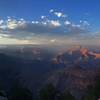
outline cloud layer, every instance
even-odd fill
[[[44,41],[46,37],[51,37],[49,36],[54,37],[59,36],[64,37],[62,36],[70,37],[74,37],[81,36],[83,34],[87,34],[85,33],[89,32],[89,28],[90,24],[87,22],[89,21],[79,20],[79,23],[77,24],[69,20],[68,16],[62,12],[56,11],[52,9],[51,9],[48,14],[50,16],[48,17],[45,15],[43,15],[39,18],[41,19],[35,20],[31,20],[31,21],[23,19],[24,18],[18,19],[10,17],[9,17],[5,20],[1,19],[0,22],[0,37],[3,38],[8,38],[13,39],[11,38],[22,40],[31,40],[35,38],[37,38],[41,39],[42,42],[41,36],[42,37],[44,37]],[[54,42],[56,41],[56,39],[52,39],[49,41]]]

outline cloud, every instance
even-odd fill
[[[59,21],[57,20],[52,20],[48,22],[50,22],[49,25],[50,23],[52,27],[60,27],[61,25]]]
[[[55,43],[56,41],[56,39],[51,39],[50,41],[51,43]]]
[[[7,24],[7,28],[11,29],[15,29],[17,26],[18,25],[16,20],[11,20],[13,21],[8,21]]]
[[[32,21],[32,24],[39,24],[39,21]]]
[[[0,38],[9,38],[9,35],[5,34],[0,34]]]
[[[41,43],[53,43],[57,44],[63,43],[61,44],[67,43],[71,44],[76,43],[83,43],[83,41],[86,45],[88,43],[92,44],[99,43],[98,41],[100,41],[100,32],[93,33],[89,31],[91,26],[88,20],[79,20],[79,22],[74,22],[68,17],[71,17],[61,11],[56,11],[58,10],[51,9],[48,13],[48,15],[41,15],[40,14],[39,19],[34,20],[26,20],[23,18],[19,18],[21,19],[9,17],[6,19],[0,19],[0,44],[2,39],[2,43],[6,40],[10,43],[12,43],[14,41],[17,43],[27,43],[25,44],[32,43],[38,44]],[[12,40],[11,41],[11,42],[8,41]],[[73,17],[75,16],[70,16]],[[91,40],[92,42],[89,41]],[[84,41],[85,39],[85,43]]]
[[[51,13],[54,12],[53,8],[52,10],[51,8],[49,12]]]
[[[42,15],[41,18],[42,19],[46,18],[47,17]]]
[[[88,32],[89,32],[89,25],[90,25],[87,21],[83,21],[81,20],[79,24],[76,24],[68,20],[67,19],[64,23],[64,24],[67,28],[70,34],[76,34],[74,35],[82,33],[81,34],[83,33],[84,34]]]
[[[4,21],[3,24],[0,25],[0,33],[5,35],[9,35],[10,38],[25,39],[30,37],[31,39],[34,35],[35,33],[35,36],[41,35],[58,34],[62,33],[63,32],[59,29],[61,29],[61,25],[59,21],[58,20],[54,20],[38,21],[27,21],[20,19],[19,20],[15,19],[8,19]]]
[[[66,15],[65,15],[61,12],[54,12],[55,15],[60,18],[61,17],[66,17]]]
[[[71,23],[71,22],[67,20],[67,21],[64,22],[65,25],[70,25]]]
[[[67,15],[61,12],[53,10],[52,8],[49,12],[52,13],[59,18],[62,18],[60,17],[65,18],[67,17]]]
[[[31,20],[33,21],[26,20],[22,18],[19,19],[15,18],[9,17],[5,20],[1,19],[0,22],[0,34],[7,35],[8,38],[23,39],[29,39],[29,40],[35,37],[39,36],[41,37],[42,35],[45,39],[45,36],[53,36],[51,37],[56,36],[76,36],[76,38],[78,34],[80,34],[88,32],[88,27],[90,24],[86,21],[81,20],[80,19],[79,24],[74,23],[68,20],[68,18],[66,18],[66,14],[63,13],[59,11],[56,11],[52,9],[48,12],[52,13],[52,16],[46,17],[48,16],[44,15],[40,16],[40,19],[36,20]],[[57,17],[59,18],[55,18],[55,14]],[[53,40],[51,39],[52,41],[50,42],[53,42]]]
[[[87,22],[89,21],[84,20],[80,20],[80,23],[84,25],[85,26],[89,26],[91,25]]]
[[[1,19],[0,21],[0,25],[2,25],[4,21],[4,20]]]

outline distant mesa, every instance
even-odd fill
[[[68,62],[69,58],[71,62],[71,60],[74,60],[75,63],[78,63],[82,60],[86,60],[86,61],[92,56],[94,60],[96,59],[100,59],[100,53],[98,53],[88,50],[89,49],[84,47],[78,46],[74,46],[65,51],[63,51],[59,53],[57,53],[59,54],[55,56],[52,60],[53,62],[57,64],[61,63]]]
[[[100,53],[90,52],[89,53],[89,54],[94,56],[96,60],[97,59],[100,59]]]
[[[88,56],[89,52],[87,48],[80,48],[80,52],[82,56],[88,58]]]

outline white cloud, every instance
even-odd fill
[[[80,23],[85,26],[89,26],[91,25],[87,22],[89,21],[84,20],[80,20]]]
[[[67,15],[61,12],[53,10],[52,8],[49,12],[54,14],[55,15],[59,18],[62,18],[60,17],[65,18],[67,17]]]
[[[83,25],[87,26],[91,25],[87,22],[89,21],[83,21]]]
[[[72,27],[76,28],[74,27],[80,28],[82,26],[78,24],[72,24]]]
[[[40,22],[44,25],[47,25],[47,22]]]
[[[61,12],[54,12],[54,13],[58,18],[63,17],[63,18],[68,16],[66,16],[66,15]]]
[[[56,12],[54,13],[58,18],[59,16],[59,18],[63,16],[64,15],[60,12]]]
[[[18,25],[16,20],[11,20],[7,22],[7,27],[10,29],[15,29]]]
[[[1,19],[0,21],[0,25],[4,23],[4,20]]]
[[[24,18],[19,19],[22,21],[24,21]]]
[[[50,42],[52,43],[56,42],[56,39],[51,39]]]
[[[47,16],[40,16],[42,17],[38,20],[36,20],[30,21],[22,19],[24,18],[18,19],[17,19],[9,17],[8,18],[7,20],[1,20],[0,23],[1,23],[0,26],[0,32],[3,32],[1,33],[6,34],[13,38],[22,39],[24,38],[29,39],[35,36],[36,35],[62,35],[60,34],[64,35],[62,34],[67,35],[71,35],[75,34],[76,35],[80,33],[85,33],[87,30],[85,26],[86,25],[88,25],[88,22],[86,21],[81,21],[81,23],[77,24],[72,23],[72,22],[67,19],[63,18],[65,19],[57,19],[59,18],[53,19],[51,16],[51,19],[46,17]],[[58,16],[58,17],[62,17],[64,14],[65,16],[65,14],[58,12],[55,13],[54,10],[49,11],[58,15],[55,16],[59,15]],[[52,39],[51,42],[53,42],[56,40]]]
[[[8,21],[8,22],[12,20],[10,17],[9,17],[7,21]]]
[[[4,30],[8,27],[6,25],[0,25],[0,29]]]
[[[50,23],[52,26],[57,27],[61,26],[60,22],[57,20],[51,20]]]
[[[53,10],[52,8],[49,12],[51,13],[55,11]]]
[[[32,21],[32,24],[39,24],[39,21]]]
[[[89,25],[91,25],[86,21],[80,20],[78,24],[74,23],[70,21],[66,20],[64,23],[64,24],[70,33],[73,34],[74,33],[75,35],[75,33],[79,34],[83,34],[84,32],[84,34],[90,31],[87,29],[89,29]]]
[[[42,19],[46,18],[46,16],[41,16],[41,20]]]
[[[1,38],[5,37],[6,38],[10,36],[6,34],[0,34],[0,37],[3,37]]]
[[[71,23],[71,22],[67,20],[67,21],[64,22],[65,25],[70,25]]]

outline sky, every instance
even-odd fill
[[[84,44],[95,45],[99,45],[100,41],[100,0],[0,0],[0,44],[78,44]]]

